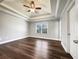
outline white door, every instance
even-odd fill
[[[72,55],[73,59],[78,59],[78,40],[77,42],[78,38],[78,17],[77,12],[78,14],[77,10],[77,6],[74,4],[70,10],[69,13],[69,17],[70,23],[69,21],[70,25],[70,54]]]

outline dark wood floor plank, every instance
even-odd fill
[[[28,37],[30,38],[26,38],[19,40],[9,43],[1,45],[0,46],[0,59],[72,59],[72,57],[64,51],[63,47],[61,46],[61,42],[60,41],[52,40],[48,40],[40,38],[36,38]]]

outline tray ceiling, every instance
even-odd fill
[[[20,12],[25,15],[30,17],[30,19],[34,19],[45,18],[45,15],[47,18],[47,16],[51,17],[55,16],[53,17],[58,17],[62,11],[66,4],[68,0],[6,0],[5,0],[1,3],[4,4],[10,7],[11,8],[12,8],[18,11],[19,12]],[[35,13],[27,12],[28,8],[23,6],[24,4],[29,6],[29,3],[32,1],[36,2],[35,3],[35,6],[39,6],[43,9],[37,11],[37,13]]]

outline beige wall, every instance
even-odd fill
[[[39,22],[33,22],[29,23],[30,30],[29,33],[30,31],[29,35],[32,37],[45,38],[51,39],[55,40],[59,40],[59,25],[58,20],[50,20],[48,21],[44,21],[42,22],[47,22],[48,24],[48,31],[47,29],[48,33],[46,34],[41,34],[35,33],[35,24]],[[55,39],[53,39],[53,38],[54,38]]]
[[[15,39],[20,38],[27,37],[28,35],[28,22],[27,22],[23,19],[20,18],[7,13],[1,11],[0,14],[0,39],[1,37],[0,42],[5,42],[10,40],[11,41]]]

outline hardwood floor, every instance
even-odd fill
[[[61,43],[62,42],[58,41],[52,40],[54,41],[50,40],[46,40],[37,38],[33,38],[29,37],[30,38],[25,38],[21,40],[17,40],[17,41],[2,45],[0,45],[0,59],[72,59],[72,57],[64,51],[63,46],[62,48]]]

